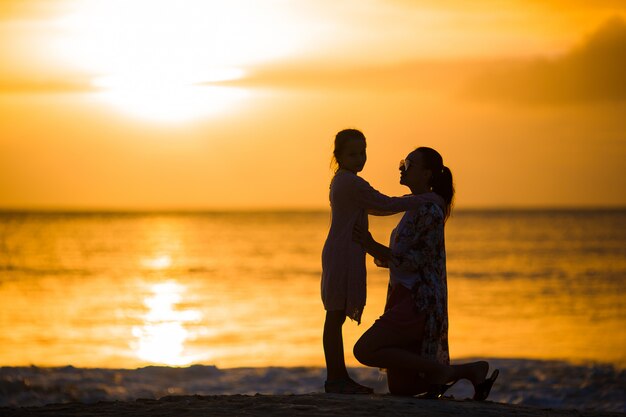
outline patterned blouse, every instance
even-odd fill
[[[417,312],[427,314],[421,351],[423,357],[445,364],[449,364],[447,293],[446,259],[444,233],[444,213],[438,205],[433,203],[424,203],[416,210],[406,212],[396,228],[392,233],[390,246],[392,253],[390,263],[390,285],[403,285],[411,290]]]

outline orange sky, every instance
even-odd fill
[[[455,176],[458,207],[626,206],[626,109],[626,4],[622,1],[460,1],[358,0],[332,2],[271,0],[264,1],[76,0],[0,0],[0,208],[181,209],[243,208],[322,208],[328,206],[329,161],[335,132],[348,126],[362,129],[368,138],[368,162],[362,175],[383,192],[400,195],[408,190],[398,185],[397,161],[418,145],[438,148]]]

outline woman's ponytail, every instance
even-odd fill
[[[454,189],[452,173],[448,167],[444,166],[437,174],[433,175],[431,183],[432,191],[440,195],[444,200],[446,204],[445,211],[445,218],[447,219],[450,215],[453,204],[454,194]]]
[[[415,150],[420,152],[422,156],[424,165],[425,168],[431,170],[432,176],[430,184],[432,191],[436,193],[442,197],[446,204],[445,211],[445,219],[447,220],[451,213],[454,201],[454,193],[455,193],[452,174],[449,168],[443,165],[443,160],[440,154],[432,148],[425,147],[421,147]]]

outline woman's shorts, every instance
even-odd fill
[[[392,286],[389,294],[383,315],[375,321],[374,326],[380,326],[389,329],[406,337],[407,341],[420,342],[423,335],[425,320],[425,314],[417,311],[412,295],[410,290],[400,284]]]

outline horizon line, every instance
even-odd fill
[[[156,207],[152,208],[142,207],[16,207],[0,207],[0,214],[22,213],[35,214],[141,214],[167,214],[222,213],[299,213],[330,212],[330,207],[315,206],[305,207],[290,207],[205,207],[201,208],[179,207]],[[465,212],[480,211],[490,212],[505,211],[617,211],[626,210],[626,205],[530,205],[526,206],[506,205],[496,205],[492,206],[466,206],[454,208],[453,211]]]

